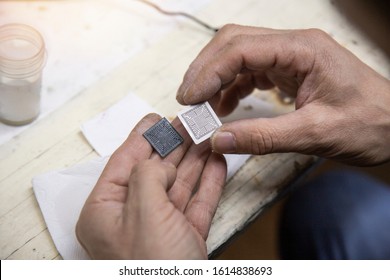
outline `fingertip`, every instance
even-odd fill
[[[225,154],[235,153],[237,150],[237,146],[235,137],[233,133],[225,131],[218,130],[212,135],[211,140],[212,150],[215,152],[222,154],[227,153]]]
[[[180,87],[176,94],[176,99],[178,103],[182,105],[186,105],[183,99],[183,93],[180,89]]]
[[[191,105],[199,103],[208,99],[205,95],[205,92],[199,91],[199,89],[197,89],[196,85],[191,85],[193,86],[189,86],[186,90],[181,93],[180,94],[180,101],[179,103],[183,105]]]
[[[156,120],[158,121],[159,120],[162,118],[159,114],[155,113],[149,113],[143,117],[142,121],[151,120],[153,121]]]
[[[221,166],[223,166],[226,170],[227,164],[227,162],[225,156],[223,154],[215,152],[216,151],[212,151],[211,155],[210,157],[217,162],[219,162]]]
[[[185,91],[178,91],[176,98],[178,102],[182,105],[189,105],[192,103],[187,99],[189,99],[188,90],[187,88]]]
[[[234,111],[235,108],[221,105],[222,104],[218,104],[218,106],[215,106],[214,110],[218,117],[222,118],[227,116]]]
[[[138,132],[138,133],[142,134],[154,124],[159,121],[160,121],[162,117],[159,114],[155,113],[149,113],[143,117],[137,124],[134,128],[133,130]]]
[[[155,113],[149,113],[142,118],[131,131],[128,137],[122,145],[122,146],[126,146],[130,147],[134,145],[134,138],[133,140],[135,134],[141,135],[154,124],[161,120],[162,117],[159,114]]]

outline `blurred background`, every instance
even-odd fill
[[[267,209],[250,225],[233,240],[217,258],[218,259],[226,259],[230,260],[239,259],[262,259],[267,260],[280,259],[278,249],[278,228],[280,215],[283,204],[287,197],[285,197]],[[374,167],[354,167],[341,164],[330,160],[326,160],[311,172],[307,176],[303,181],[314,177],[324,172],[332,170],[352,170],[364,173],[374,177],[386,183],[390,186],[390,163]]]

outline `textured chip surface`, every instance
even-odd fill
[[[152,146],[158,153],[162,157],[166,156],[184,141],[182,137],[170,123],[166,118],[162,118],[162,119],[146,131],[143,135]]]
[[[193,140],[195,144],[198,144],[209,138],[216,129],[221,126],[221,123],[217,116],[207,101],[201,104],[195,105],[183,110],[184,111],[179,112],[178,116],[181,121],[189,134]]]

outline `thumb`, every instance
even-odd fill
[[[173,184],[176,178],[176,168],[173,164],[159,162],[155,160],[145,160],[134,166],[131,173],[128,188],[129,186],[127,202],[129,206],[144,209],[150,209],[159,204],[169,200],[167,195],[167,191]],[[129,207],[130,210],[133,207]]]
[[[226,154],[255,154],[259,155],[280,152],[296,152],[309,153],[313,151],[317,148],[318,142],[316,138],[316,129],[315,120],[308,115],[303,108],[302,109],[280,116],[272,118],[246,119],[224,124],[212,135],[211,140],[212,147],[215,152]]]

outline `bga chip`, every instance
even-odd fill
[[[166,118],[162,118],[161,120],[147,130],[143,135],[146,139],[158,153],[162,157],[166,156],[184,141],[182,137],[170,123]]]
[[[184,126],[191,137],[195,144],[198,144],[209,138],[216,129],[222,125],[220,121],[208,102],[205,102],[200,104],[192,106],[180,112],[179,112],[178,116]]]

